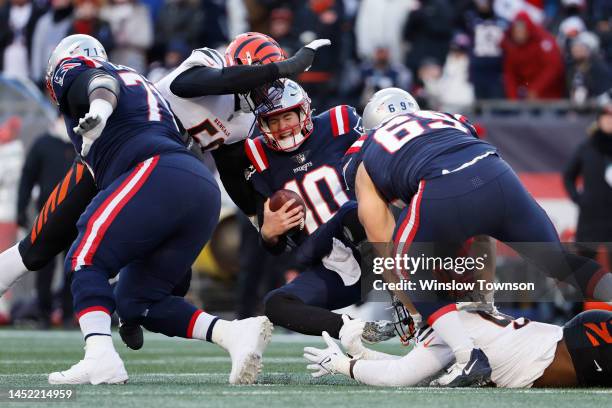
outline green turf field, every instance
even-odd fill
[[[612,390],[537,390],[382,388],[367,387],[339,376],[316,380],[307,374],[301,355],[304,344],[323,344],[319,339],[294,335],[276,335],[264,356],[264,370],[257,384],[252,386],[228,386],[227,379],[230,367],[229,358],[216,346],[192,340],[171,339],[158,335],[146,335],[144,348],[137,352],[126,349],[115,334],[115,343],[126,364],[131,379],[127,385],[76,386],[77,399],[73,402],[51,403],[52,407],[136,407],[140,408],[197,406],[202,407],[256,407],[260,408],[327,407],[450,407],[499,407],[529,408],[534,407],[575,408],[612,406]],[[65,369],[82,358],[83,354],[80,332],[0,330],[0,388],[15,387],[47,387],[46,374],[52,371]],[[41,406],[41,403],[8,403],[0,400],[0,406]],[[382,346],[381,350],[392,351],[399,348],[392,341]]]

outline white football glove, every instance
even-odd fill
[[[303,357],[313,364],[307,364],[307,369],[312,371],[311,372],[312,377],[316,378],[331,374],[341,373],[348,376],[350,368],[350,360],[342,351],[335,341],[330,336],[326,331],[322,332],[322,336],[328,347],[324,349],[320,349],[313,347],[305,347]]]
[[[96,99],[90,103],[89,112],[84,117],[79,120],[79,125],[72,129],[75,133],[83,138],[81,152],[81,156],[84,157],[88,154],[91,147],[95,141],[99,138],[105,127],[107,119],[112,113],[114,109],[111,103],[102,99]]]
[[[318,48],[331,45],[331,41],[328,39],[317,39],[313,41],[304,46],[307,48],[314,50],[312,51],[316,51]]]
[[[357,359],[363,358],[367,350],[363,344],[361,338],[365,324],[364,320],[358,319],[351,319],[346,315],[341,315],[344,323],[339,333],[341,344],[348,354]]]

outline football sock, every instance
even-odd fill
[[[114,348],[111,335],[111,317],[107,312],[99,310],[93,310],[85,313],[79,316],[78,321],[86,343],[86,357],[94,357],[103,350],[110,348]]]
[[[0,254],[0,295],[7,290],[22,276],[28,271],[23,263],[21,255],[18,249],[18,244],[16,244]]]
[[[219,344],[219,337],[223,337],[221,332],[218,327],[223,326],[223,323],[227,324],[228,322],[221,320],[217,317],[204,312],[198,309],[195,319],[191,336],[192,338],[202,340]]]

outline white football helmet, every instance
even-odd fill
[[[274,85],[268,89],[267,102],[259,105],[255,110],[258,126],[263,134],[269,147],[275,150],[289,152],[296,149],[309,137],[313,130],[313,124],[311,116],[312,112],[310,106],[311,100],[301,86],[289,79],[281,79],[278,84]],[[271,131],[268,122],[271,117],[290,111],[294,111],[298,114],[299,122],[297,125],[290,128],[279,129],[274,132]],[[280,137],[281,135],[291,130],[291,137]]]
[[[364,129],[367,131],[377,127],[390,118],[397,115],[405,113],[411,113],[420,110],[419,105],[411,94],[399,88],[385,88],[375,93],[370,99],[365,108],[362,116]]]
[[[101,43],[95,38],[91,36],[82,34],[76,34],[68,36],[61,40],[52,53],[49,59],[46,72],[46,85],[54,102],[58,104],[52,85],[53,75],[57,67],[64,59],[82,56],[84,57],[106,61],[108,60],[107,54]]]

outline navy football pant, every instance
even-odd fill
[[[479,235],[489,235],[511,246],[525,258],[548,275],[558,280],[564,280],[571,276],[575,279],[574,283],[586,297],[591,297],[594,285],[605,272],[597,263],[587,258],[568,253],[560,243],[556,230],[545,212],[523,186],[518,177],[506,162],[493,154],[460,171],[420,182],[418,191],[400,216],[393,236],[398,256],[409,253],[412,244],[440,242],[449,243],[461,243],[470,238]],[[432,304],[416,306],[426,316],[432,312]]]
[[[220,208],[220,193],[216,182],[210,172],[194,157],[187,153],[170,153],[150,158],[119,177],[108,187],[97,194],[77,223],[78,235],[70,250],[65,263],[65,271],[71,274],[74,309],[78,316],[93,310],[102,310],[111,313],[116,309],[123,321],[142,325],[149,330],[172,336],[187,336],[190,320],[198,310],[183,299],[172,294],[178,285],[183,285],[193,262],[211,235],[218,220]],[[107,279],[120,269],[121,275],[115,290],[116,302]]]
[[[307,269],[291,282],[268,293],[264,299],[265,313],[272,323],[304,334],[320,336],[322,331],[326,330],[333,337],[338,338],[338,334],[342,324],[341,316],[329,311],[353,305],[361,300],[361,286],[360,281],[350,286],[345,286],[339,275],[320,264]]]

